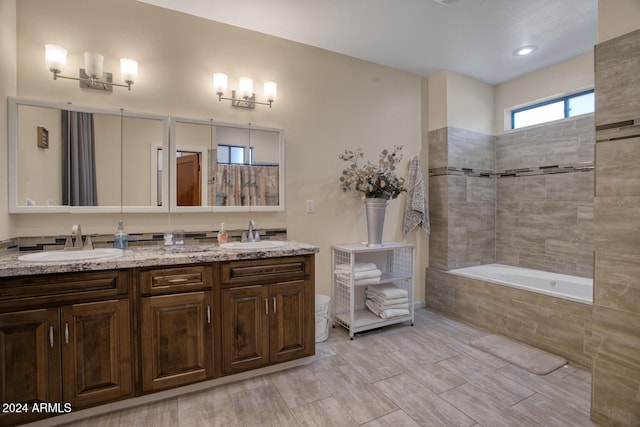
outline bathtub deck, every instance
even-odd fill
[[[469,278],[432,268],[427,268],[426,302],[428,306],[446,315],[482,329],[490,333],[503,335],[563,357],[575,364],[585,367],[591,367],[591,305],[576,302]]]

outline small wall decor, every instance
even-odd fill
[[[47,129],[41,126],[37,126],[37,144],[39,148],[47,149],[49,148],[48,131]]]

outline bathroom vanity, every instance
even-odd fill
[[[0,425],[14,425],[118,401],[121,407],[148,402],[156,391],[161,398],[185,385],[199,385],[203,388],[308,362],[315,353],[314,316],[314,257],[318,247],[289,241],[286,247],[261,250],[224,249],[213,245],[174,247],[168,251],[159,247],[127,249],[120,257],[70,262],[25,263],[17,259],[17,254],[0,258],[0,343],[3,410],[0,414]]]

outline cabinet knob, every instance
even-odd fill
[[[207,307],[207,323],[210,324],[211,324],[211,308],[209,304]]]
[[[54,328],[55,327],[51,326],[50,327],[49,335],[50,347],[53,348],[55,343],[54,338]]]
[[[273,297],[273,313],[275,314],[277,311],[276,300],[277,302],[276,297]]]
[[[65,322],[65,343],[68,344],[69,344],[69,326],[68,322]]]
[[[265,310],[267,316],[269,314],[268,309],[268,298],[265,298]]]

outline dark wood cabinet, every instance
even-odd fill
[[[133,391],[130,313],[129,300],[121,298],[127,291],[127,272],[106,272],[53,275],[27,278],[0,279],[0,309],[0,386],[3,403],[21,405],[25,412],[12,411],[0,413],[0,425],[18,424],[131,396]],[[41,404],[47,409],[40,412],[33,410]],[[100,300],[89,302],[81,302],[86,298]],[[45,308],[35,308],[34,305],[49,305]],[[87,287],[77,287],[78,283]],[[103,299],[109,295],[113,299]],[[49,304],[41,304],[44,299]]]
[[[221,312],[221,324],[222,370],[223,374],[231,374],[309,356],[315,354],[314,323],[315,309],[314,289],[312,277],[313,265],[306,257],[292,257],[249,262],[243,261],[225,263],[222,267]]]
[[[211,291],[151,297],[142,299],[142,385],[145,392],[169,388],[204,380],[211,377],[213,372],[211,321],[212,312],[211,305]]]
[[[270,332],[270,363],[277,363],[291,360],[315,354],[315,304],[314,287],[309,279],[280,283],[269,287],[273,309],[269,324]]]
[[[210,266],[194,266],[157,269],[142,272],[140,276],[143,296],[140,303],[141,311],[141,360],[142,392],[150,392],[180,386],[212,378],[214,373],[213,341],[212,324],[214,320],[212,289],[212,275]]]
[[[233,373],[261,367],[267,364],[269,360],[269,332],[268,327],[269,323],[268,308],[268,288],[260,285],[223,289],[221,293],[222,359],[224,373]]]
[[[74,408],[91,406],[103,402],[112,401],[131,394],[132,390],[130,312],[128,300],[111,300],[61,307],[61,332],[63,387],[64,402],[70,402]]]
[[[21,404],[24,412],[0,412],[0,426],[16,425],[144,394],[200,382],[311,356],[315,353],[314,255],[300,255],[276,258],[225,261],[206,263],[12,277],[0,277],[0,392],[2,403]],[[47,408],[41,412],[33,412],[33,404]]]
[[[30,411],[33,403],[62,402],[62,387],[60,367],[59,328],[59,315],[57,309],[35,310],[0,314],[0,391],[3,404],[15,405],[10,410],[0,412],[0,425],[10,425],[27,422],[43,417]],[[24,404],[28,404],[26,412],[23,406],[18,407],[14,404]]]

